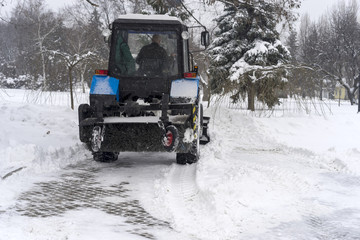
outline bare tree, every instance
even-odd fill
[[[356,86],[360,79],[360,25],[357,20],[358,14],[358,7],[355,0],[348,4],[342,1],[326,16],[322,17],[317,24],[311,23],[306,19],[302,25],[299,36],[300,36],[301,61],[305,64],[312,67],[315,74],[314,77],[319,80],[320,88],[322,88],[324,82],[324,78],[332,81],[336,81],[342,85],[346,90],[351,104],[354,104],[354,96],[357,89]]]
[[[22,68],[34,76],[41,76],[42,84],[43,89],[48,89],[48,73],[47,66],[49,63],[49,59],[47,53],[47,49],[52,47],[53,43],[53,35],[61,25],[61,21],[58,20],[53,12],[46,9],[43,0],[30,0],[21,5],[17,5],[13,13],[11,21],[17,32],[17,38],[19,53],[18,61],[24,63]]]
[[[360,28],[359,22],[357,20],[358,7],[356,1],[352,1],[348,6],[344,2],[340,2],[338,7],[334,8],[331,14],[330,24],[332,32],[332,40],[333,52],[329,51],[329,56],[332,52],[333,57],[331,62],[333,67],[322,66],[328,75],[337,80],[346,90],[351,104],[354,104],[354,96],[356,89],[356,84],[358,80],[360,71]]]
[[[85,53],[79,54],[75,54],[64,52],[56,51],[52,51],[52,54],[57,55],[62,59],[68,70],[68,77],[69,83],[70,97],[71,107],[74,111],[74,106],[73,87],[73,82],[74,84],[73,77],[73,71],[76,66],[80,63],[89,59],[90,58],[95,57],[93,52],[89,52],[91,51]]]
[[[74,69],[81,64],[83,64],[82,67],[86,66],[86,62],[92,62],[96,60],[100,60],[100,58],[97,46],[93,44],[94,36],[86,30],[89,26],[87,25],[80,25],[75,27],[69,28],[64,35],[64,40],[67,46],[64,50],[60,51],[52,51],[52,54],[61,57],[62,61],[66,66],[68,70],[69,87],[71,100],[71,108],[74,109],[73,96],[73,85],[74,81],[73,77]]]

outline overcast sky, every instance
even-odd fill
[[[300,10],[301,15],[302,14],[306,12],[309,13],[310,16],[312,20],[317,20],[321,15],[325,13],[327,9],[331,9],[339,0],[303,0],[302,2],[302,6]],[[49,6],[56,9],[60,8],[66,5],[76,1],[77,0],[46,0]],[[359,4],[360,6],[360,0],[357,0]]]
[[[311,20],[315,21],[319,19],[326,11],[330,11],[339,1],[344,1],[342,0],[302,0],[302,5],[300,9],[300,14],[303,14],[308,13],[311,19]],[[360,8],[360,0],[356,0],[359,6]],[[350,0],[346,0],[347,3]]]
[[[303,0],[301,9],[299,10],[300,14],[308,13],[311,19],[315,21],[323,14],[328,10],[329,10],[339,1],[343,1],[341,0]],[[51,9],[56,10],[77,1],[85,1],[83,0],[44,0]],[[7,0],[8,3],[13,4],[17,2],[16,0]],[[360,7],[360,0],[356,0],[358,3]],[[348,1],[350,0],[345,0]]]
[[[331,9],[338,1],[343,1],[341,0],[303,0],[302,2],[302,6],[300,10],[301,15],[302,14],[307,12],[310,16],[312,20],[317,20],[321,15],[325,13],[327,9]],[[56,9],[60,8],[66,5],[66,4],[70,4],[78,0],[46,0],[49,6]],[[356,0],[358,3],[360,7],[360,0]]]
[[[75,0],[44,0],[48,3],[49,7],[50,7],[56,10],[57,9],[61,8],[65,6],[70,5],[75,2],[77,1]],[[80,1],[85,1],[83,0],[77,0]]]

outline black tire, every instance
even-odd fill
[[[177,165],[178,164],[183,165],[188,164],[192,164],[197,162],[199,157],[198,154],[193,154],[189,152],[190,153],[177,153],[176,158]]]
[[[199,159],[200,155],[199,147],[200,141],[200,130],[202,126],[200,125],[201,126],[197,125],[196,132],[197,137],[192,143],[192,145],[189,152],[187,153],[177,153],[176,158],[176,162],[181,165],[190,164],[196,163]],[[203,109],[201,107],[198,112],[197,116],[202,116],[201,110]],[[202,121],[201,120],[201,119],[198,120],[198,124]]]
[[[78,111],[78,117],[79,123],[83,120],[87,118],[91,117],[92,113],[91,108],[88,104],[81,104],[80,106],[79,104]]]
[[[91,135],[91,131],[92,127],[86,126],[87,127],[81,126],[80,125],[81,121],[87,118],[90,118],[92,114],[92,112],[91,107],[87,104],[81,104],[78,109],[79,130],[79,137],[81,141],[86,143],[89,139]]]
[[[203,125],[203,106],[204,105],[200,104],[200,126],[202,129]]]
[[[119,153],[115,152],[93,152],[93,159],[98,162],[107,162],[107,163],[116,161],[118,158]]]
[[[199,143],[198,138],[196,141],[195,139],[190,150],[188,153],[177,153],[176,158],[176,162],[181,165],[190,164],[196,163],[199,159],[200,155],[199,148]]]
[[[91,142],[86,142],[82,144],[84,145],[84,146],[87,150],[92,151],[91,146]]]

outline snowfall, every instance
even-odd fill
[[[357,106],[351,106],[347,101],[322,101],[282,99],[283,104],[272,111],[260,110],[253,113],[244,110],[244,106],[233,105],[225,100],[213,101],[204,113],[212,118],[210,125],[211,142],[201,147],[201,157],[197,164],[183,166],[175,164],[175,153],[120,153],[118,161],[111,163],[100,163],[92,161],[92,155],[79,140],[77,110],[70,110],[68,93],[43,93],[20,90],[0,89],[0,240],[30,240],[55,239],[63,240],[122,239],[192,239],[197,240],[286,239],[360,239],[360,116],[357,112]],[[88,102],[88,94],[76,93],[76,104]]]

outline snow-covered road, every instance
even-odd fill
[[[0,240],[17,239],[199,239],[205,240],[236,239],[342,239],[349,240],[360,239],[360,146],[355,138],[360,135],[360,115],[355,115],[356,109],[345,104],[340,108],[332,107],[333,114],[325,117],[291,112],[267,118],[252,116],[248,113],[222,108],[207,109],[212,118],[211,129],[212,142],[201,148],[201,158],[197,164],[184,166],[175,165],[175,154],[153,153],[121,153],[118,161],[109,164],[93,163],[90,153],[78,142],[77,113],[69,110],[64,106],[46,105],[23,103],[23,97],[19,97],[20,92],[10,92],[11,97],[4,97],[0,103],[0,129],[3,136],[0,141]]]
[[[87,159],[48,175],[46,179],[35,183],[29,190],[21,192],[13,206],[7,209],[0,218],[2,222],[1,234],[0,239],[94,239],[98,238],[105,239],[139,239],[148,238],[153,239],[169,237],[172,233],[170,223],[153,217],[144,209],[137,196],[143,193],[138,190],[152,189],[155,176],[151,175],[154,169],[171,164],[166,156],[150,162],[148,155],[134,154],[122,154],[122,160],[111,164],[99,164]],[[136,187],[141,183],[141,188]]]

